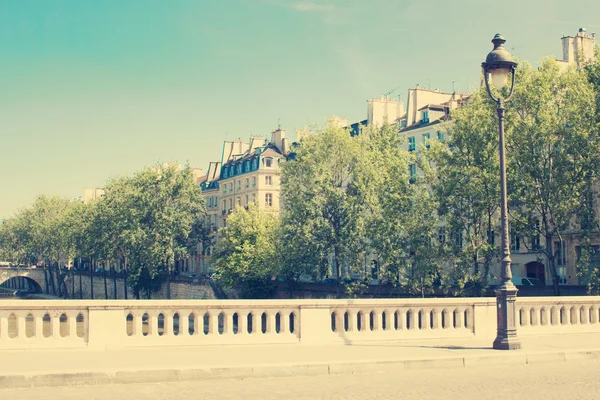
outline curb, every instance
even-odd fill
[[[97,372],[76,372],[38,373],[0,376],[0,389],[42,387],[73,386],[87,386],[109,384],[150,383],[186,381],[203,381],[208,380],[271,377],[311,376],[351,374],[400,372],[404,370],[458,368],[476,368],[481,366],[550,363],[600,359],[600,349],[527,353],[519,351],[503,355],[486,355],[437,358],[431,359],[373,360],[350,362],[336,362],[285,364],[271,364],[248,366],[201,367],[184,369],[120,370]]]

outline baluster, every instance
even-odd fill
[[[35,330],[34,335],[38,340],[43,338],[43,320],[45,313],[43,312],[41,313],[37,313],[33,314],[34,316],[34,322]]]
[[[130,311],[134,317],[134,331],[133,335],[135,336],[142,337],[143,335],[143,318],[144,312],[140,311],[135,312],[132,310]]]
[[[179,333],[180,335],[189,336],[189,316],[192,312],[189,310],[185,310],[180,313],[179,320]]]
[[[218,335],[219,335],[219,314],[217,310],[214,310],[209,312],[209,334],[213,336]]]
[[[77,339],[77,312],[73,312],[75,313],[71,313],[67,314],[68,322],[68,335],[71,340]]]
[[[280,334],[284,334],[289,333],[288,330],[288,322],[289,322],[285,317],[285,316],[290,314],[290,310],[281,310],[279,311],[280,317]],[[338,321],[336,319],[336,326],[338,330],[339,328]],[[336,313],[336,318],[340,319],[339,318],[339,317]]]
[[[51,320],[51,336],[55,339],[59,339],[61,338],[60,327],[60,315],[61,315],[58,311],[54,311],[54,314],[50,316]]]
[[[26,338],[26,314],[21,314],[17,316],[17,320],[18,338]]]
[[[0,316],[0,340],[5,340],[9,338],[8,333],[8,317],[4,315]]]
[[[237,335],[243,335],[247,334],[247,313],[243,312],[242,312],[238,310],[237,313],[238,316],[237,321]]]
[[[375,309],[373,310],[374,316],[374,323],[373,330],[376,331],[383,331],[383,315],[384,310],[380,309]],[[389,322],[386,314],[386,329]]]
[[[276,310],[269,310],[268,314],[267,315],[267,326],[266,333],[269,334],[276,334]]]
[[[149,318],[148,324],[149,328],[149,335],[152,336],[158,336],[158,313],[156,310],[152,312],[148,312]]]
[[[168,310],[168,312],[163,312],[164,320],[164,326],[163,335],[166,336],[172,336],[174,331],[173,326],[173,317],[176,312],[172,310]],[[180,321],[181,324],[181,315],[179,319]]]

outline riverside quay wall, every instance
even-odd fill
[[[355,344],[389,340],[467,338],[494,338],[496,333],[496,298],[444,298],[436,299],[300,300],[58,300],[54,301],[0,300],[0,351],[19,349],[25,350],[59,348],[105,350],[155,346],[251,345],[262,344],[318,345]],[[539,297],[517,298],[517,327],[519,336],[553,334],[600,332],[600,297]]]

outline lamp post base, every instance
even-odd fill
[[[504,283],[501,287],[495,290],[497,303],[497,336],[493,344],[493,349],[504,350],[517,350],[521,348],[521,344],[517,336],[516,321],[516,296],[518,289],[510,282]]]

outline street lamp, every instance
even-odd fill
[[[521,345],[517,337],[516,324],[516,297],[518,290],[512,281],[508,219],[504,134],[504,116],[505,112],[504,103],[508,101],[512,95],[514,87],[515,73],[517,63],[513,61],[511,54],[504,48],[505,38],[500,34],[496,34],[492,41],[494,48],[487,56],[486,60],[482,65],[487,92],[497,106],[499,129],[500,186],[501,206],[502,250],[501,271],[502,285],[495,290],[497,305],[497,335],[493,345],[493,349],[508,350],[520,349]],[[510,74],[510,86],[507,97],[502,98],[501,90],[508,84]],[[498,90],[498,97],[494,97],[490,88],[490,77],[492,83]]]

